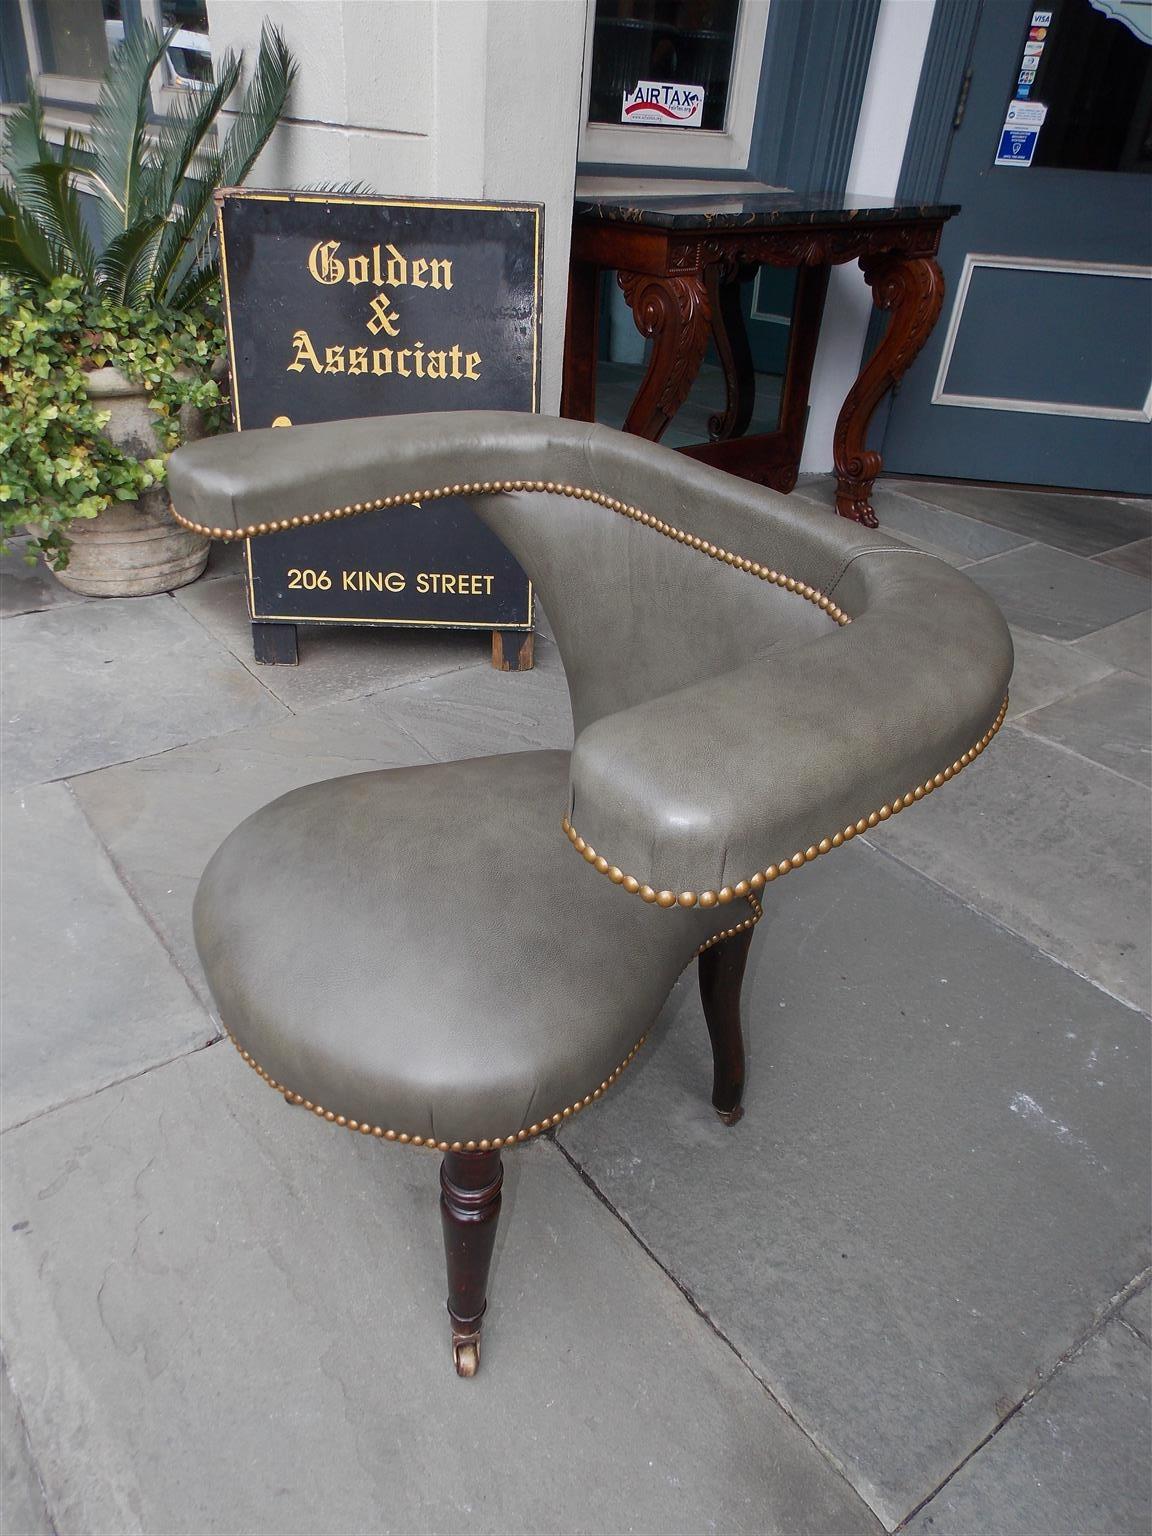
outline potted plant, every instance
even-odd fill
[[[170,590],[199,576],[207,559],[207,541],[176,526],[165,487],[165,455],[180,442],[221,428],[225,420],[224,345],[212,221],[212,194],[218,186],[242,184],[274,128],[296,71],[280,33],[265,26],[255,68],[227,132],[219,131],[218,114],[239,83],[242,60],[228,53],[213,84],[182,94],[168,116],[149,129],[150,82],[171,38],[143,24],[113,53],[88,138],[69,132],[58,149],[49,144],[37,94],[8,118],[0,157],[10,185],[0,185],[0,540],[28,531],[30,559],[41,553],[65,585],[89,595],[139,595]]]

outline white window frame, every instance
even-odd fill
[[[588,122],[596,0],[587,0],[584,70],[581,108],[582,128],[578,152],[581,162],[740,170],[747,169],[758,94],[770,0],[740,0],[724,130],[636,125],[594,123]]]
[[[95,107],[99,98],[101,79],[87,79],[83,77],[53,74],[44,71],[38,31],[30,0],[18,0],[30,73],[44,102],[66,102]]]
[[[18,0],[30,72],[46,108],[47,127],[54,127],[62,105],[94,108],[98,102],[103,78],[89,79],[77,76],[51,74],[44,70],[39,37],[31,0]],[[173,83],[166,58],[153,78],[151,93],[153,112],[158,116],[164,116],[173,100],[183,97],[189,88]],[[158,31],[162,32],[160,0],[141,0],[141,13]]]

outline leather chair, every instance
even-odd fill
[[[230,834],[205,871],[194,906],[197,946],[224,1025],[244,1059],[289,1102],[358,1134],[439,1151],[454,1360],[459,1375],[475,1373],[500,1196],[502,1153],[595,1104],[634,1059],[677,976],[695,958],[715,1063],[712,1103],[726,1125],[740,1119],[744,1072],[738,993],[765,890],[935,791],[980,755],[1003,721],[1013,651],[1001,614],[975,584],[940,559],[632,436],[583,423],[517,414],[468,412],[347,421],[200,441],[172,456],[169,481],[178,520],[218,539],[235,539],[461,494],[518,558],[543,597],[567,675],[576,733],[572,752],[536,751],[351,775],[295,790],[262,809]]]

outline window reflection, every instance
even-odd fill
[[[705,92],[701,126],[706,129],[723,130],[728,102],[739,0],[597,0],[594,26],[589,113],[589,122],[620,124],[625,92],[632,92],[639,80],[698,86]]]
[[[102,76],[108,61],[109,52],[123,37],[120,0],[32,0],[32,12],[42,69],[46,73],[96,80]]]
[[[1047,116],[1038,138],[1032,165],[1068,169],[1137,172],[1152,172],[1152,48],[1118,16],[1110,16],[1086,0],[1057,0],[1029,99],[1047,105]]]

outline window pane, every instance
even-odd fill
[[[162,25],[166,28],[173,27],[206,35],[208,31],[207,0],[161,0],[160,8]]]
[[[160,14],[163,27],[176,29],[166,56],[168,77],[174,85],[189,87],[211,83],[213,77],[208,32],[207,0],[160,0]]]
[[[1152,172],[1152,48],[1123,18],[1123,9],[1109,0],[1116,15],[1110,16],[1088,0],[1057,0],[1045,38],[1029,99],[1049,107],[1038,138],[1032,165],[1082,170]]]
[[[625,92],[632,92],[640,80],[698,86],[705,92],[701,126],[706,129],[723,130],[728,99],[739,0],[597,0],[594,28],[589,116],[591,122],[620,124]]]
[[[32,0],[32,10],[43,70],[47,73],[90,79],[101,78],[107,64],[109,52],[123,37],[120,0]]]

